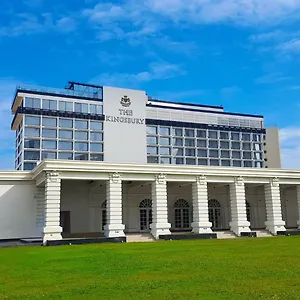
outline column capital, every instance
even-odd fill
[[[110,183],[119,183],[121,180],[121,174],[120,174],[116,172],[117,173],[109,174],[109,179]]]
[[[162,173],[159,174],[155,176],[155,180],[157,184],[165,184],[166,182],[166,175]]]
[[[241,176],[237,177],[235,177],[235,181],[234,179],[236,185],[238,186],[242,186],[244,183],[244,178]]]
[[[46,171],[46,178],[49,179],[50,182],[58,182],[60,179],[60,173],[55,170],[50,170],[52,171]]]
[[[196,181],[198,184],[203,185],[207,184],[207,177],[205,175],[201,175],[196,177]]]
[[[271,186],[275,187],[279,187],[279,179],[276,177],[272,178],[270,178],[270,182]]]

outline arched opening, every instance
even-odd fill
[[[180,199],[176,201],[174,205],[175,225],[175,229],[188,229],[190,226],[190,214],[189,205],[187,201],[183,199]]]
[[[152,200],[150,199],[146,199],[142,200],[139,206],[140,210],[140,230],[144,232],[149,232],[150,230],[150,225],[152,222]]]
[[[102,222],[102,231],[104,231],[105,224],[106,226],[107,224],[107,201],[104,201],[101,206],[101,210]]]
[[[250,222],[251,225],[251,209],[250,205],[248,201],[246,201],[246,211],[247,221]]]
[[[222,229],[221,218],[221,206],[218,200],[214,199],[212,199],[208,201],[209,216],[209,220],[212,224],[212,229],[215,230]]]

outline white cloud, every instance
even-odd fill
[[[285,77],[282,73],[278,72],[274,72],[276,73],[272,73],[264,75],[258,78],[256,78],[255,83],[258,84],[271,84],[280,82],[290,80],[293,78],[286,76]]]
[[[300,127],[286,127],[288,128],[284,128],[280,129],[281,150],[282,166],[283,168],[294,169],[300,169]]]
[[[296,38],[291,40],[290,40],[278,46],[278,50],[280,50],[284,52],[293,53],[300,53],[300,38]]]

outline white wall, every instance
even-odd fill
[[[145,123],[146,113],[146,105],[147,97],[144,91],[132,90],[107,87],[103,87],[103,112],[105,116],[104,127],[104,161],[114,163],[136,163],[143,164],[147,162],[146,151],[146,127]],[[126,96],[130,98],[131,104],[129,107],[123,107],[120,102],[122,97]],[[138,119],[138,123],[129,123],[129,119]],[[116,123],[113,118],[123,118]],[[124,111],[126,111],[127,115],[123,115]]]
[[[36,223],[37,207],[35,195],[36,188],[35,186],[35,182],[27,181],[2,181],[0,184],[0,239],[7,239],[22,238],[37,237],[41,237],[41,228],[38,228]]]
[[[281,162],[280,143],[279,130],[277,127],[270,127],[266,128],[266,138],[264,148],[265,152],[266,150],[265,157],[267,160],[265,164],[267,168],[280,168],[282,167]]]

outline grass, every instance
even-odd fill
[[[178,241],[151,243],[107,244],[72,246],[4,248],[0,249],[0,299],[136,299],[242,299],[286,299],[291,300],[300,298],[300,237],[285,237],[250,239],[218,240],[186,241]]]

